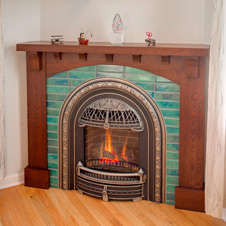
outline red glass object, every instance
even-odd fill
[[[78,38],[79,44],[83,45],[87,45],[89,41],[88,39],[82,39]]]

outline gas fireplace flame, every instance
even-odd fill
[[[120,161],[117,156],[116,152],[114,150],[112,143],[112,139],[110,134],[110,130],[108,129],[106,129],[105,136],[105,141],[101,143],[100,156],[99,162],[101,163],[105,162],[106,163],[115,163]],[[127,136],[124,142],[121,154],[119,155],[126,161],[128,161],[128,159],[126,155],[127,146],[128,140],[128,136]],[[112,158],[104,157],[104,151],[107,152],[109,152],[111,154]]]
[[[125,159],[127,162],[128,160],[128,159],[126,155],[127,146],[128,140],[128,135],[125,140],[123,145],[123,149],[121,155],[121,157]]]

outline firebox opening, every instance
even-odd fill
[[[130,129],[107,129],[90,126],[85,126],[85,166],[93,169],[114,172],[118,172],[129,173],[138,172],[139,155],[138,132],[134,131]]]

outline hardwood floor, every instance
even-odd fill
[[[207,214],[176,209],[172,206],[164,204],[158,204],[146,201],[137,202],[127,201],[117,201],[103,202],[99,199],[85,195],[81,195],[78,191],[64,191],[60,189],[51,189],[47,190],[25,187],[22,185],[6,189],[0,190],[0,226],[19,226],[21,225],[26,226],[35,225],[40,226],[45,225],[49,226],[54,225],[64,226],[77,225],[87,225],[96,226],[101,225],[105,226],[112,225],[118,226],[125,225],[133,225],[137,226],[146,225],[175,225],[192,226],[196,225],[201,226],[207,226],[214,225],[225,226],[226,222],[206,215]]]

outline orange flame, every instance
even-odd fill
[[[106,163],[112,163],[119,162],[119,160],[117,156],[114,152],[113,148],[112,143],[110,132],[109,128],[108,130],[107,128],[105,135],[105,142],[104,146],[102,142],[101,146],[100,155],[101,159],[98,161],[101,163],[105,162]],[[123,157],[127,162],[128,160],[126,156],[126,150],[128,141],[128,137],[126,137],[125,142],[124,142],[122,151],[121,155],[122,159]],[[105,157],[103,157],[103,149],[108,152],[110,153],[114,156],[114,160],[112,157],[112,159]]]
[[[123,158],[127,161],[128,161],[128,157],[127,159],[126,154],[128,140],[128,136],[127,136],[124,142],[122,151],[121,156]]]

